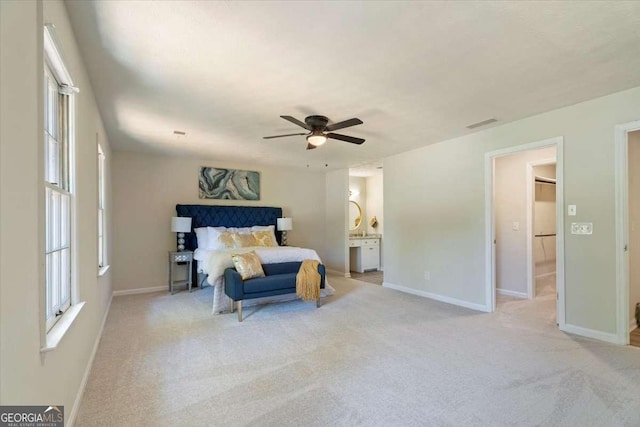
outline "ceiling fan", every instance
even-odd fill
[[[293,117],[284,115],[280,117],[301,127],[309,131],[309,133],[298,133],[264,137],[264,139],[268,139],[292,136],[297,136],[306,135],[307,143],[307,150],[313,149],[325,143],[328,138],[340,140],[359,145],[365,142],[365,139],[334,133],[332,131],[362,124],[364,123],[358,118],[354,118],[340,122],[328,125],[329,120],[326,116],[315,115],[309,116],[305,118],[305,123]]]

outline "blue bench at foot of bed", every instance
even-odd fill
[[[225,283],[225,293],[231,300],[231,312],[234,311],[235,302],[238,302],[238,320],[242,322],[242,300],[252,299],[287,294],[296,292],[296,277],[302,262],[283,262],[285,263],[263,264],[262,266],[265,273],[265,277],[254,278],[243,281],[239,273],[233,268],[227,268],[224,273]],[[325,276],[326,274],[324,265],[320,264],[317,266],[321,277],[320,289],[325,289]],[[319,297],[317,301],[317,307],[321,306]]]

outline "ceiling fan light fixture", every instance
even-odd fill
[[[360,119],[354,118],[335,123],[329,124],[329,119],[324,116],[314,115],[306,117],[304,122],[290,116],[281,115],[280,117],[310,132],[308,133],[296,133],[263,137],[263,139],[270,139],[302,135],[306,135],[307,145],[306,150],[314,149],[326,143],[328,139],[341,140],[353,144],[361,145],[366,141],[363,139],[335,133],[332,131],[362,124],[364,123]]]
[[[313,133],[315,134],[308,135],[306,139],[307,139],[308,143],[315,146],[319,146],[323,144],[327,141],[327,137],[321,133],[317,134]]]

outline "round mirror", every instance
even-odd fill
[[[349,201],[349,231],[353,231],[359,228],[361,224],[362,220],[362,212],[361,208],[357,202],[353,201]]]

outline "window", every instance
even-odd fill
[[[45,258],[46,330],[49,331],[71,304],[72,292],[72,211],[73,207],[72,154],[73,119],[72,114],[72,95],[76,90],[72,89],[70,79],[55,47],[50,28],[45,27],[44,108],[44,172],[45,216]]]
[[[105,156],[101,146],[98,143],[98,262],[99,274],[103,274],[106,270],[108,266],[107,253],[107,243],[105,235],[107,222],[106,219],[106,195]]]

